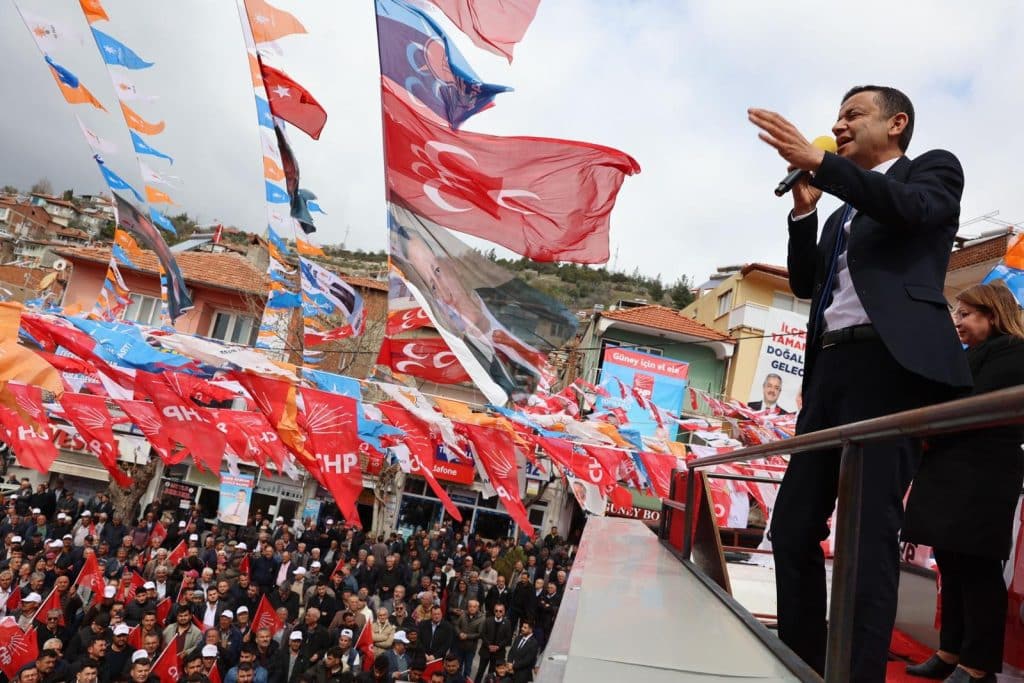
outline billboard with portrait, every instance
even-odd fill
[[[224,523],[245,526],[248,522],[249,512],[254,486],[254,476],[247,474],[234,474],[223,472],[221,476],[220,495],[218,507],[218,520]]]
[[[795,412],[797,408],[796,398],[799,393],[803,378],[805,356],[807,315],[776,308],[769,308],[767,315],[761,347],[756,368],[747,397],[736,396],[747,403],[763,401],[763,388],[766,378],[773,374],[781,383],[781,391],[776,403],[780,408],[788,412]]]

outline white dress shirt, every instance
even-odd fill
[[[871,322],[855,290],[847,261],[848,249],[844,248],[837,258],[836,271],[833,283],[831,304],[824,311],[824,330],[836,330]],[[902,157],[894,157],[874,167],[871,171],[884,174]],[[843,228],[846,233],[846,244],[848,248],[851,223],[858,212],[852,205]],[[800,220],[813,214],[815,210],[799,216],[793,216],[793,220]]]

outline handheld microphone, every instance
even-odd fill
[[[808,172],[800,169],[794,169],[778,184],[774,191],[775,195],[780,197],[792,190],[793,186]],[[828,152],[835,153],[837,150],[837,145],[835,139],[829,136],[819,136],[813,140],[811,144],[818,149]]]

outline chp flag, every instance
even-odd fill
[[[363,487],[362,474],[359,463],[358,412],[357,401],[353,398],[309,388],[302,388],[301,393],[309,443],[314,454],[317,472],[313,472],[334,497],[346,521],[357,526],[361,526],[356,504]]]
[[[13,617],[8,616],[0,620],[0,669],[10,681],[17,678],[17,672],[24,666],[37,659],[38,653],[37,635],[34,626],[25,633],[18,625],[17,620]]]

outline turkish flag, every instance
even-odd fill
[[[21,603],[21,592],[19,588],[15,590],[13,590],[6,603],[6,611],[9,613],[13,613],[17,611]]]
[[[403,443],[409,448],[412,473],[423,476],[442,503],[446,511],[458,521],[462,521],[461,513],[450,498],[446,490],[438,482],[433,472],[435,461],[435,446],[429,434],[429,427],[395,402],[385,402],[376,405],[392,425],[404,431]]]
[[[12,446],[20,464],[47,475],[58,454],[53,442],[53,432],[44,421],[33,426],[26,421],[16,412],[4,406],[0,406],[0,421],[6,437],[4,441]],[[38,391],[38,387],[30,387],[33,389]],[[8,384],[8,389],[13,385]]]
[[[491,483],[507,511],[523,532],[532,538],[537,534],[530,522],[520,496],[514,443],[511,434],[505,430],[462,423],[458,427],[466,433],[473,446],[473,452],[483,466]]]
[[[333,495],[346,521],[357,526],[361,526],[356,503],[363,486],[358,453],[359,444],[357,415],[358,405],[355,399],[328,392],[303,387],[302,396],[309,441],[315,456],[315,464],[318,470],[318,478]]]
[[[187,544],[183,539],[170,553],[168,556],[168,561],[172,567],[176,567],[187,555]]]
[[[289,35],[306,33],[306,30],[299,20],[287,11],[281,10],[271,5],[264,0],[245,0],[245,6],[255,42],[258,44],[277,40],[282,37]]]
[[[142,635],[140,626],[135,626],[130,630],[128,637],[128,643],[134,651],[142,649]]]
[[[372,665],[374,658],[372,628],[372,622],[367,621],[364,625],[355,644],[355,648],[361,653],[363,658],[362,665],[363,670],[372,670]]]
[[[439,658],[426,665],[422,675],[421,680],[429,680],[432,674],[435,672],[443,671],[443,658]]]
[[[199,467],[219,475],[221,460],[226,447],[226,437],[216,427],[208,410],[197,405],[193,401],[178,394],[164,376],[137,370],[135,378],[135,389],[149,397],[158,410],[158,416],[169,437],[186,447]]]
[[[89,589],[92,595],[91,601],[96,602],[102,599],[106,585],[103,574],[103,570],[100,566],[94,552],[90,552],[84,561],[82,569],[75,581],[75,585],[83,586]]]
[[[119,583],[117,592],[115,595],[115,602],[119,601],[126,603],[133,599],[138,589],[144,585],[145,581],[138,573],[132,571],[128,580],[122,578]]]
[[[640,171],[636,161],[624,153],[606,147],[556,139],[493,136],[461,131],[455,132],[431,114],[424,114],[385,79],[382,92],[387,180],[392,200],[443,226],[492,241],[537,261],[570,261],[580,263],[605,263],[609,257],[609,216],[624,178]]]
[[[8,616],[0,620],[0,668],[9,680],[14,680],[19,670],[27,664],[37,659],[38,655],[37,635],[34,626],[24,633],[19,626],[15,618]]]
[[[60,611],[60,620],[59,622],[61,626],[65,625],[64,613],[60,601],[60,596],[57,592],[56,588],[53,588],[47,597],[41,604],[34,616],[33,620],[41,623],[45,625],[47,615],[50,610],[56,610]]]
[[[276,633],[284,627],[284,622],[281,620],[265,595],[261,597],[253,619],[253,631],[257,631],[266,627],[272,633]]]
[[[172,601],[170,597],[166,597],[157,603],[156,608],[156,614],[158,623],[162,626],[166,625],[167,621],[172,605]]]
[[[177,638],[171,638],[163,651],[152,664],[151,675],[156,675],[159,679],[161,683],[178,683],[181,677]]]
[[[65,392],[59,399],[65,418],[71,422],[85,441],[90,452],[98,458],[100,462],[119,486],[126,488],[131,485],[131,479],[118,465],[118,448],[113,432],[113,421],[106,407],[106,401],[103,397]]]
[[[240,562],[239,567],[240,572],[251,576],[251,572],[249,555],[247,553]]]
[[[260,61],[261,71],[266,88],[271,112],[276,116],[296,126],[314,139],[318,139],[327,119],[327,112],[306,89],[281,71]]]
[[[445,341],[440,337],[422,337],[413,339],[384,339],[376,363],[389,367],[396,372],[411,375],[440,384],[470,383],[471,379]]]
[[[160,540],[161,545],[167,537],[168,533],[166,529],[160,521],[156,521],[149,535],[150,540],[156,538]]]
[[[502,0],[498,3],[491,0],[430,0],[480,48],[505,57],[511,64],[513,46],[521,41],[536,13],[540,0]]]

